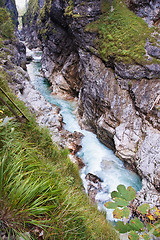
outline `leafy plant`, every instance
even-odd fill
[[[116,229],[121,233],[124,233],[129,232],[129,239],[133,240],[140,239],[140,237],[146,240],[151,239],[152,234],[157,237],[160,237],[160,210],[156,207],[150,208],[149,204],[143,204],[136,208],[132,205],[132,203],[136,196],[136,192],[131,186],[127,188],[123,185],[118,185],[117,187],[117,191],[113,191],[111,194],[112,201],[109,201],[105,203],[105,207],[109,209],[114,209],[113,213],[113,217],[120,220],[124,220],[122,221],[118,221],[116,225]]]

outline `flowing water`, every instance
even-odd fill
[[[77,131],[82,133],[84,136],[82,140],[82,149],[77,155],[82,158],[86,166],[80,171],[80,175],[83,181],[84,186],[86,190],[86,182],[85,177],[87,173],[91,173],[96,175],[103,180],[102,185],[102,191],[96,195],[96,199],[98,203],[98,209],[107,211],[107,218],[112,219],[111,211],[105,210],[104,203],[110,198],[110,194],[119,184],[123,184],[126,186],[131,186],[137,191],[141,189],[141,180],[139,176],[135,173],[129,170],[125,169],[123,162],[118,158],[114,154],[111,150],[106,147],[97,139],[96,135],[86,130],[82,130],[78,124],[75,114],[73,113],[75,109],[75,104],[72,102],[63,100],[58,98],[51,95],[51,90],[49,89],[49,85],[46,79],[40,74],[41,65],[40,61],[41,57],[41,52],[35,51],[30,51],[34,59],[31,63],[27,65],[27,69],[31,79],[32,83],[35,87],[44,97],[47,101],[60,107],[62,116],[65,123],[65,128],[71,132]]]

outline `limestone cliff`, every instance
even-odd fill
[[[18,26],[18,12],[16,7],[15,0],[1,0],[0,3],[0,7],[4,7],[7,8],[8,12],[9,11],[13,22],[16,26],[17,28]]]
[[[160,191],[160,113],[159,105],[160,93],[160,48],[159,21],[160,23],[159,1],[120,1],[74,0],[76,1],[52,0],[41,1],[34,0],[30,0],[30,5],[28,11],[24,17],[24,30],[27,36],[26,39],[31,47],[36,47],[39,43],[43,49],[42,66],[44,74],[52,84],[54,94],[58,94],[62,96],[67,94],[78,97],[78,108],[77,113],[79,120],[81,126],[96,133],[101,141],[107,146],[114,150],[117,156],[118,156],[139,173],[141,177],[147,181],[155,191]]]

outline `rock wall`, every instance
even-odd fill
[[[6,7],[10,13],[11,15],[11,19],[12,17],[13,22],[16,26],[17,28],[18,26],[18,12],[16,7],[15,0],[2,0],[0,4],[0,7]]]
[[[29,9],[24,15],[22,18],[23,29],[21,31],[21,38],[27,42],[29,43],[29,47],[32,48],[36,48],[40,46],[41,44],[37,36],[38,27],[37,23],[37,19],[39,15],[40,11],[44,4],[44,0],[39,0],[41,1],[35,0],[31,1],[29,1],[28,5],[28,9]]]
[[[158,24],[160,17],[160,1],[156,1],[150,0],[152,1],[146,0],[147,1],[141,0],[130,0],[127,4],[130,9],[134,11],[137,15],[145,19],[146,22],[151,25],[154,23],[156,23]]]
[[[37,36],[40,41],[43,52],[42,63],[42,68],[45,76],[51,81],[53,88],[53,93],[64,97],[71,95],[78,98],[78,108],[77,113],[80,125],[85,128],[96,133],[101,141],[107,146],[114,150],[117,156],[119,156],[126,164],[139,173],[142,178],[147,180],[157,192],[160,192],[160,117],[159,103],[160,95],[160,67],[159,54],[160,50],[159,41],[160,37],[157,29],[159,26],[159,1],[127,1],[127,6],[138,15],[144,18],[151,25],[155,24],[157,28],[150,34],[155,37],[156,44],[147,39],[146,40],[145,50],[147,61],[134,61],[126,63],[126,61],[117,61],[113,54],[107,61],[99,52],[98,47],[103,51],[103,46],[97,46],[98,38],[103,37],[99,35],[97,31],[87,31],[86,27],[88,23],[92,23],[99,19],[102,13],[102,1],[88,0],[90,1],[66,1],[60,0],[52,1],[46,0],[38,16],[34,15],[35,17],[31,28],[35,30],[31,33]],[[29,35],[29,22],[25,21],[26,34]],[[114,12],[114,6],[110,5],[110,12]],[[31,13],[31,9],[27,10]],[[150,10],[150,14],[146,13]]]

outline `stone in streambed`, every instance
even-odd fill
[[[97,193],[101,191],[102,187],[101,189],[101,184],[102,180],[97,176],[91,173],[88,173],[85,178],[87,181],[87,190],[89,197],[92,202],[95,202],[95,198]]]

